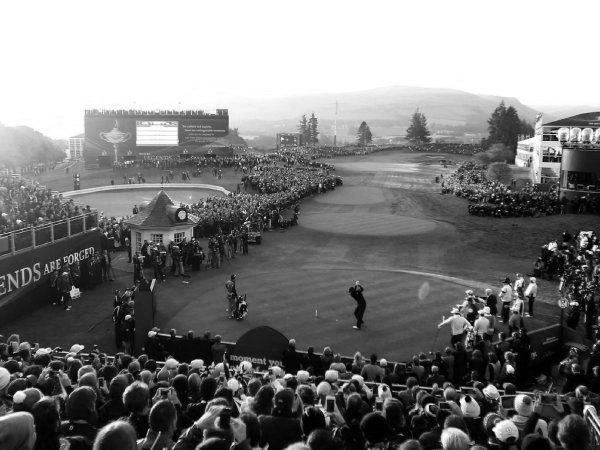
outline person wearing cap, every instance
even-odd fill
[[[437,326],[439,330],[443,325],[450,324],[451,330],[451,344],[453,345],[458,342],[462,341],[465,331],[471,327],[470,323],[461,315],[459,309],[455,306],[451,311],[452,315],[448,318],[444,320]]]
[[[524,324],[519,308],[516,304],[512,309],[512,313],[508,321],[508,325],[509,333],[518,332],[522,328],[524,328]]]
[[[530,277],[528,286],[525,290],[524,294],[528,301],[528,313],[525,314],[525,316],[534,317],[534,302],[537,295],[538,285],[537,287],[537,282],[535,277]]]
[[[496,438],[501,444],[506,444],[500,448],[511,448],[505,446],[516,445],[519,437],[519,432],[515,424],[510,420],[506,419],[498,422],[495,425],[492,429],[494,433]]]
[[[484,317],[488,320],[488,328],[486,333],[484,334],[483,339],[490,342],[492,341],[495,332],[496,324],[496,318],[494,314],[493,315],[488,305],[483,308]]]
[[[363,317],[367,306],[366,301],[363,295],[364,288],[357,280],[354,285],[349,288],[349,293],[352,298],[356,301],[357,305],[354,311],[354,315],[356,319],[356,325],[353,326],[353,328],[359,330],[362,326],[364,322]]]
[[[71,299],[70,292],[73,286],[69,270],[65,267],[61,272],[56,281],[56,288],[60,296],[61,302],[63,306],[65,311],[70,311],[71,307],[70,303]]]
[[[485,308],[478,311],[478,318],[475,320],[473,329],[475,333],[477,341],[484,340],[488,332],[489,326],[489,321],[485,315]]]
[[[504,282],[499,294],[499,298],[502,304],[502,313],[501,315],[503,323],[507,323],[509,318],[512,299],[512,292],[511,281],[508,276],[504,281]]]
[[[517,297],[523,298],[524,296],[525,280],[522,274],[518,273],[516,273],[516,279],[514,285],[514,289],[513,291]]]

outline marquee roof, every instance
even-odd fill
[[[575,127],[579,127],[583,128],[588,127],[600,127],[600,112],[589,112],[569,117],[546,123],[543,123],[543,126],[556,126]]]

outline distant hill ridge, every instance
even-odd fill
[[[454,128],[458,131],[469,132],[487,132],[487,119],[502,100],[516,108],[521,118],[533,124],[538,111],[522,103],[514,97],[504,97],[489,95],[479,95],[455,89],[405,86],[391,86],[356,92],[317,94],[276,98],[233,101],[228,105],[232,115],[232,126],[239,127],[244,133],[257,134],[268,134],[287,131],[295,131],[298,120],[302,114],[316,113],[321,125],[328,129],[335,117],[335,102],[338,101],[338,133],[347,128],[351,135],[355,130],[354,126],[365,120],[377,135],[395,134],[407,126],[412,115],[418,107],[427,118],[432,130]]]

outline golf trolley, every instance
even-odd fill
[[[248,312],[248,307],[246,299],[246,294],[237,297],[234,310],[232,313],[233,318],[236,320],[241,320],[245,318]]]

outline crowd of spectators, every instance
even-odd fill
[[[590,340],[597,334],[597,329],[600,300],[600,244],[597,232],[591,231],[578,231],[572,234],[566,229],[561,238],[548,242],[542,246],[540,255],[535,262],[533,268],[534,275],[552,280],[558,277],[560,281],[559,289],[562,295],[568,300],[567,315],[567,325],[573,328],[577,328],[581,316],[585,317],[586,333]]]
[[[9,177],[5,177],[0,180],[0,234],[42,225],[92,212],[91,207],[78,205],[72,200],[64,200],[60,194],[52,192],[49,188],[39,185],[39,183],[28,180]]]
[[[466,155],[473,155],[484,151],[483,147],[479,144],[451,143],[428,143],[430,144],[413,145],[409,145],[408,148],[411,152],[438,153],[442,153]]]
[[[96,347],[84,354],[84,346],[75,344],[66,353],[60,349],[41,348],[12,335],[0,347],[0,447],[4,450],[65,449],[124,450],[147,449],[266,449],[352,450],[371,449],[555,449],[578,450],[587,448],[591,441],[590,431],[583,417],[585,405],[596,404],[600,367],[595,365],[591,379],[575,371],[568,378],[569,391],[559,405],[532,393],[517,392],[515,385],[507,381],[500,387],[486,379],[457,384],[448,370],[460,363],[460,355],[453,352],[431,359],[418,357],[408,373],[405,364],[391,364],[375,355],[366,360],[359,352],[348,362],[326,347],[320,356],[310,347],[306,353],[297,352],[294,339],[282,355],[282,365],[258,372],[248,360],[235,367],[229,364],[225,346],[218,335],[210,343],[214,359],[209,365],[200,358],[181,363],[171,356],[160,362],[145,354],[135,357],[120,353],[111,358]],[[508,357],[503,363],[497,362],[498,371],[511,375],[514,362]],[[156,337],[157,330],[148,332],[149,342]],[[600,349],[591,357],[600,362]]]
[[[471,215],[502,217],[536,217],[542,215],[552,215],[564,212],[564,201],[562,205],[556,190],[551,190],[547,192],[541,191],[537,186],[528,184],[520,190],[516,190],[514,186],[508,186],[499,182],[487,180],[486,173],[487,167],[471,161],[460,164],[454,172],[442,181],[442,193],[455,195],[467,199],[469,203],[468,211]]]

